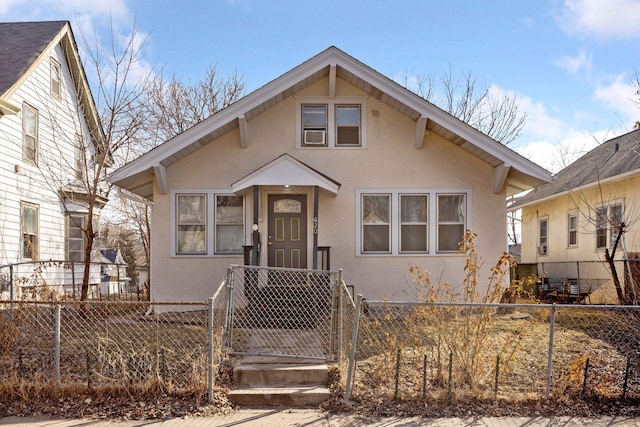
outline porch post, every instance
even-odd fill
[[[318,270],[318,211],[319,187],[314,185],[313,190],[313,239],[312,262],[312,267],[314,270]]]
[[[253,242],[251,265],[255,266],[259,265],[260,238],[260,233],[258,229],[259,213],[259,186],[255,185],[253,187],[253,223],[252,227],[253,233],[252,244]]]

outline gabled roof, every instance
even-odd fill
[[[440,135],[494,167],[497,190],[506,185],[508,194],[520,192],[550,180],[552,174],[521,156],[514,151],[485,135],[335,47],[331,47],[203,121],[119,169],[110,176],[110,182],[151,200],[153,193],[153,176],[158,172],[161,176],[166,168],[222,135],[238,127],[242,138],[247,121],[271,107],[317,81],[328,76],[331,90],[336,78],[342,79],[416,121],[416,146],[420,148],[425,130]]]
[[[284,154],[232,184],[231,188],[235,192],[241,192],[255,185],[278,185],[282,186],[286,185],[299,186],[316,186],[335,195],[340,187],[338,182],[323,174],[294,158],[288,154]]]
[[[509,209],[516,209],[537,202],[564,194],[568,192],[586,188],[603,183],[620,179],[640,173],[640,131],[638,129],[609,140],[596,147],[562,170],[558,172],[553,181],[538,187],[526,195],[515,200]]]
[[[22,22],[0,23],[0,114],[17,114],[21,107],[10,103],[11,96],[51,50],[61,43],[75,86],[75,90],[78,95],[95,143],[103,137],[103,132],[89,86],[70,25],[68,21],[45,21],[41,22]]]

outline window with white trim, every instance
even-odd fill
[[[52,58],[51,57],[50,74],[50,89],[51,93],[54,97],[59,99],[61,95],[61,68],[59,62]]]
[[[21,228],[22,240],[21,249],[22,259],[37,260],[39,255],[39,206],[34,204],[23,202],[21,205]]]
[[[199,191],[172,192],[174,207],[171,213],[173,226],[172,233],[173,248],[172,255],[197,255],[201,256],[222,255],[239,255],[243,253],[244,233],[244,200],[243,196],[209,190]]]
[[[568,247],[577,247],[578,223],[578,217],[577,212],[573,211],[568,213],[567,219],[568,237]]]
[[[618,231],[620,226],[623,222],[623,205],[622,201],[617,201],[605,206],[596,207],[596,249],[614,248],[613,247],[618,236]]]
[[[298,137],[298,146],[305,148],[318,147],[341,148],[357,148],[366,146],[365,131],[366,127],[364,111],[366,111],[365,97],[338,97],[334,99],[323,97],[314,97],[302,96],[297,99],[298,111],[297,119],[299,132]]]
[[[538,255],[548,255],[548,219],[547,217],[539,219],[538,238]]]
[[[38,148],[38,110],[27,103],[23,103],[22,114],[23,138],[23,160],[27,161],[31,163],[37,164]]]
[[[67,217],[67,254],[66,258],[68,261],[79,262],[83,262],[85,259],[85,233],[84,233],[86,218],[85,214],[69,214]]]
[[[357,190],[358,255],[386,254],[390,255],[431,254],[444,254],[457,252],[466,230],[471,226],[468,222],[468,207],[470,190],[461,191],[415,190],[368,190]]]

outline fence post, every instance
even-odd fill
[[[338,307],[337,308],[337,335],[335,339],[336,340],[338,357],[337,358],[338,363],[341,363],[344,357],[343,352],[343,335],[344,331],[343,326],[344,313],[343,298],[343,271],[341,268],[338,272],[338,280],[336,284],[337,294],[338,299],[337,300]]]
[[[233,322],[232,318],[233,314],[233,268],[228,266],[227,271],[227,279],[226,277],[227,285],[227,307],[225,319],[225,329],[227,332],[227,347],[232,349],[233,337],[233,332],[232,328]]]
[[[214,298],[211,296],[208,300],[208,369],[208,398],[207,396],[208,403],[212,403],[213,401],[214,377],[215,379],[214,368],[214,302]]]
[[[75,271],[75,262],[71,262],[71,268],[72,282],[73,300],[75,303],[76,299],[76,290]]]
[[[548,399],[550,396],[551,382],[552,378],[551,378],[553,351],[554,331],[555,325],[556,307],[554,302],[551,307],[550,328],[548,350],[547,377],[545,396]]]
[[[14,271],[13,269],[14,267],[12,263],[9,267],[10,273],[10,317],[13,322],[14,318],[13,305],[14,299]]]
[[[55,362],[55,380],[56,388],[59,388],[61,385],[61,371],[60,367],[61,351],[61,307],[58,303],[55,306]]]
[[[349,401],[352,389],[353,381],[355,373],[355,357],[358,335],[359,323],[363,298],[362,294],[358,294],[356,298],[354,321],[353,322],[352,338],[347,375],[347,380],[345,390],[345,394],[343,400]]]

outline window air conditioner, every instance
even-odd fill
[[[545,244],[541,244],[543,245],[538,246],[538,254],[541,255],[546,255],[547,253],[547,245]]]
[[[304,130],[304,145],[325,145],[325,130]]]

